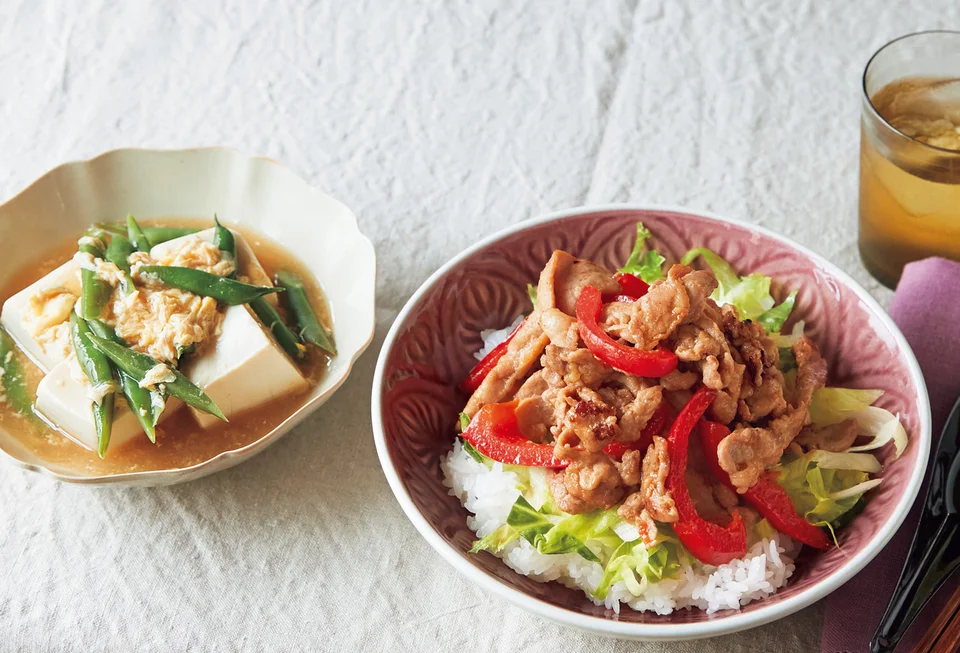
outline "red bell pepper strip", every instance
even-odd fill
[[[618,273],[613,276],[620,286],[623,295],[631,298],[634,300],[638,299],[646,294],[649,288],[648,284],[638,277],[632,274],[626,273]],[[620,299],[618,297],[618,301],[625,301]]]
[[[637,450],[644,454],[651,443],[654,435],[660,435],[672,415],[672,409],[667,401],[663,400],[642,430],[639,438],[632,442],[612,442],[604,448],[604,452],[620,461],[627,450]]]
[[[789,496],[770,474],[760,478],[754,486],[741,496],[779,531],[809,546],[823,550],[831,548],[832,544],[824,530],[810,523],[802,516],[797,513]],[[726,471],[720,466],[717,450],[720,443],[731,431],[724,425],[704,420],[699,425],[699,433],[703,449],[708,463],[717,479],[731,489],[735,490]]]
[[[479,362],[469,373],[465,379],[460,383],[459,387],[463,392],[472,393],[480,386],[482,382],[503,356],[506,352],[509,344],[526,321],[526,317],[513,330],[504,341],[499,344],[485,356]]]
[[[614,340],[602,330],[598,322],[602,304],[602,296],[600,290],[593,286],[587,286],[582,289],[576,305],[579,335],[592,353],[599,359],[617,370],[633,375],[647,377],[661,377],[676,369],[678,362],[677,356],[672,352],[660,349],[651,351],[625,345]]]
[[[734,510],[732,521],[724,528],[700,517],[693,504],[685,478],[688,459],[689,437],[697,423],[716,396],[716,391],[702,386],[687,403],[675,421],[667,437],[670,466],[666,484],[676,505],[680,520],[673,525],[673,529],[684,546],[698,559],[706,564],[720,565],[745,555],[747,544],[746,530],[740,514]]]
[[[508,403],[488,404],[482,407],[471,420],[467,428],[462,434],[463,439],[470,443],[483,455],[497,462],[513,465],[545,467],[557,469],[566,467],[570,462],[555,458],[553,445],[536,443],[525,437],[520,430],[516,414],[517,400]]]

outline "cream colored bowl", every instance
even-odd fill
[[[373,339],[376,265],[373,244],[359,232],[356,216],[344,204],[312,187],[288,169],[270,160],[219,147],[173,151],[127,149],[112,151],[86,161],[68,163],[51,170],[0,207],[0,283],[5,283],[13,274],[65,240],[81,233],[91,222],[133,214],[142,219],[165,217],[211,217],[215,212],[232,223],[247,226],[270,237],[297,256],[316,277],[329,302],[339,354],[332,361],[325,377],[311,392],[305,404],[270,432],[247,446],[225,452],[191,467],[98,476],[40,459],[21,443],[16,433],[0,428],[0,450],[16,465],[66,482],[150,486],[184,482],[231,467],[259,453],[324,403],[344,383],[354,363]]]

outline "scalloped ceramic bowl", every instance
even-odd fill
[[[829,594],[865,566],[894,535],[917,495],[930,445],[930,411],[924,382],[911,350],[897,328],[870,295],[836,267],[815,254],[765,230],[701,212],[655,207],[613,206],[562,211],[507,229],[462,252],[427,280],[404,307],[386,339],[378,362],[373,390],[372,413],[376,443],[384,472],[403,510],[427,541],[456,569],[478,585],[516,605],[551,620],[598,633],[638,639],[665,640],[707,637],[753,627],[786,616]],[[454,388],[476,361],[471,354],[480,348],[480,329],[504,326],[529,307],[525,284],[534,281],[553,250],[559,248],[617,269],[632,248],[636,220],[642,220],[654,234],[652,245],[674,263],[691,247],[708,246],[742,270],[772,275],[782,298],[782,288],[800,289],[797,312],[829,360],[832,384],[886,390],[880,405],[900,414],[912,440],[904,456],[886,469],[885,478],[859,517],[841,534],[841,547],[819,555],[804,553],[787,587],[768,599],[711,615],[698,610],[679,610],[666,617],[623,609],[619,616],[587,600],[583,593],[553,582],[542,584],[515,573],[491,554],[468,554],[475,536],[465,525],[466,512],[443,484],[439,461],[453,446],[455,419],[466,399]]]
[[[272,238],[298,257],[316,277],[326,296],[332,314],[339,355],[333,359],[325,377],[313,388],[305,404],[270,432],[249,445],[222,453],[192,467],[97,476],[40,459],[18,441],[16,434],[0,428],[0,449],[17,466],[43,473],[63,481],[94,484],[163,485],[188,481],[236,465],[265,449],[330,398],[345,381],[355,361],[371,342],[374,330],[376,260],[372,243],[360,233],[355,215],[344,204],[314,188],[276,162],[220,147],[175,151],[128,149],[112,151],[89,160],[64,164],[47,173],[0,207],[0,284],[17,270],[36,260],[37,254],[83,231],[91,222],[132,213],[139,218],[228,216],[230,222],[249,227]]]

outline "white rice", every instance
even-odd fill
[[[477,360],[481,360],[497,346],[506,339],[509,335],[524,319],[524,315],[518,315],[510,325],[502,329],[488,329],[482,330],[480,334],[484,344],[482,349],[475,353],[474,355]]]
[[[632,594],[621,580],[613,585],[604,601],[598,601],[591,596],[603,577],[602,565],[587,560],[576,553],[543,555],[522,538],[509,543],[498,555],[513,570],[541,582],[556,581],[570,587],[582,589],[593,602],[619,613],[622,603],[637,611],[650,611],[666,615],[676,609],[696,607],[711,613],[725,609],[735,609],[774,593],[785,584],[794,571],[793,560],[784,554],[794,546],[789,538],[779,536],[756,542],[744,557],[718,567],[695,562],[691,565],[684,562],[675,577],[652,583],[642,583],[643,589],[639,596]],[[505,524],[511,508],[520,494],[518,477],[513,472],[505,471],[500,463],[494,463],[491,468],[473,459],[457,439],[452,452],[441,462],[446,484],[471,514],[467,519],[468,526],[481,538]],[[636,528],[622,522],[614,531],[629,542],[637,537]],[[600,551],[594,542],[592,549]]]

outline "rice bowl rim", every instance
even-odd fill
[[[477,585],[516,606],[551,621],[594,633],[639,640],[662,641],[706,638],[753,628],[788,616],[827,596],[856,575],[884,548],[901,526],[920,490],[931,445],[931,410],[925,381],[912,349],[897,326],[874,298],[842,269],[811,250],[764,227],[703,210],[665,204],[611,203],[557,210],[512,225],[494,233],[457,254],[425,280],[403,307],[392,324],[379,354],[372,385],[371,410],[373,432],[379,460],[389,485],[405,514],[428,543],[460,573]],[[847,286],[892,334],[917,390],[916,397],[920,425],[910,444],[921,449],[907,483],[890,516],[873,538],[837,571],[792,597],[776,600],[777,593],[757,602],[762,604],[751,612],[728,611],[704,621],[684,624],[621,622],[615,619],[591,616],[553,605],[508,586],[473,565],[443,539],[417,508],[402,482],[388,451],[382,418],[382,395],[386,365],[404,322],[426,295],[438,282],[470,256],[504,238],[543,224],[600,213],[618,211],[667,212],[694,216],[736,226],[781,242],[799,252]]]

